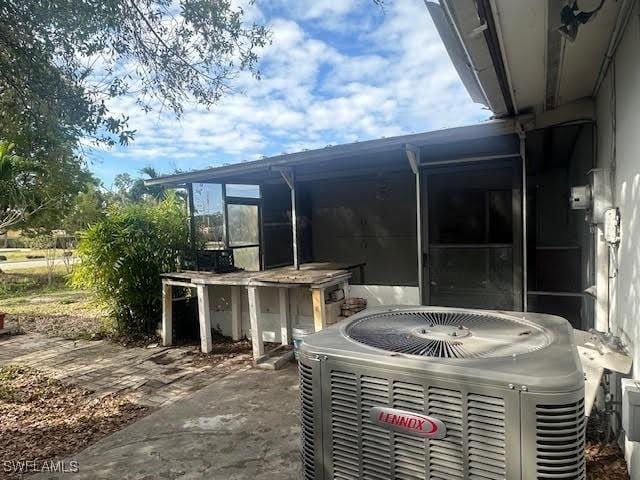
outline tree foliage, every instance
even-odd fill
[[[87,182],[92,181],[93,177],[86,169],[83,162],[65,145],[52,145],[49,150],[41,150],[39,156],[14,154],[17,146],[6,141],[0,141],[0,203],[0,233],[4,233],[7,229],[27,226],[34,228],[42,227],[49,228],[57,228],[68,209],[71,200],[80,191],[84,189]]]
[[[247,70],[257,75],[257,50],[268,42],[268,30],[262,26],[243,23],[244,13],[229,0],[8,0],[0,2],[0,140],[5,140],[15,158],[3,162],[3,190],[0,196],[0,230],[19,226],[58,226],[61,214],[72,205],[72,200],[92,180],[81,155],[81,141],[90,138],[102,144],[128,143],[136,133],[127,126],[128,116],[109,112],[110,99],[125,97],[139,108],[149,110],[153,104],[181,115],[183,102],[192,101],[209,106],[216,102],[229,87],[231,79],[240,71]],[[14,177],[7,180],[9,170]]]
[[[244,24],[242,9],[233,7],[231,0],[7,0],[0,4],[0,136],[12,140],[38,132],[41,137],[75,144],[79,138],[90,136],[107,143],[127,143],[135,133],[127,128],[127,117],[110,114],[108,107],[108,98],[128,96],[146,110],[154,100],[179,115],[184,101],[193,100],[205,105],[214,104],[228,88],[230,79],[242,69],[257,73],[257,49],[268,41],[268,31],[264,26]]]
[[[106,214],[107,201],[103,192],[94,183],[89,183],[84,191],[79,192],[73,200],[70,208],[62,223],[63,228],[69,233],[73,233],[86,230],[89,227],[103,220]]]
[[[161,273],[177,270],[179,254],[185,250],[188,242],[186,210],[183,201],[174,193],[168,193],[165,199],[159,203],[149,202],[112,206],[103,221],[91,226],[81,238],[76,252],[81,260],[74,272],[74,283],[79,286],[92,288],[110,311],[120,332],[133,336],[152,334],[161,316]]]
[[[116,201],[125,202],[135,202],[147,199],[161,200],[164,196],[166,190],[164,186],[160,185],[149,186],[145,185],[145,180],[159,177],[159,173],[152,167],[148,166],[140,169],[140,176],[136,178],[127,173],[123,173],[116,175],[113,186],[114,190],[112,193]]]
[[[2,206],[6,209],[12,201],[20,195],[19,189],[15,180],[19,173],[24,167],[24,159],[18,155],[13,153],[15,144],[4,141],[0,141],[0,189],[3,193],[1,201],[4,202]],[[2,231],[2,226],[3,222],[0,219],[0,231]]]

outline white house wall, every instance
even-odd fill
[[[598,134],[598,166],[614,168],[613,203],[620,209],[621,221],[621,242],[617,253],[612,260],[618,267],[617,275],[610,282],[610,319],[613,332],[621,337],[630,349],[634,359],[633,377],[640,380],[640,54],[640,10],[637,3],[615,56],[614,61],[597,96]],[[640,443],[626,442],[626,452],[631,478],[640,478]]]
[[[369,307],[375,306],[392,305],[421,305],[419,287],[405,286],[369,285],[352,285],[349,289],[349,296],[354,297],[365,298]]]
[[[212,327],[226,336],[231,336],[231,287],[225,286],[214,286],[209,288],[209,293]],[[262,312],[261,319],[263,326],[263,340],[271,342],[280,342],[280,318],[278,292],[276,288],[260,288],[261,308]],[[290,290],[290,310],[293,327],[311,327],[313,323],[313,314],[310,289],[305,288],[295,288]],[[250,324],[248,298],[246,289],[241,286],[241,305],[242,335],[250,338]]]
[[[395,305],[420,305],[419,287],[380,285],[351,285],[347,296],[367,299],[368,306]],[[231,287],[225,286],[214,286],[209,288],[209,293],[212,328],[227,336],[231,336]],[[263,341],[280,342],[280,318],[278,292],[276,288],[265,288],[260,290],[262,311],[261,320],[263,324]],[[294,288],[290,290],[290,310],[293,327],[313,328],[313,313],[311,297],[311,291],[307,288]],[[250,323],[247,291],[242,287],[241,302],[242,336],[250,337]]]

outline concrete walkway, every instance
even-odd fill
[[[112,479],[163,479],[258,480],[298,480],[302,477],[299,450],[298,403],[297,371],[292,366],[276,372],[254,369],[236,373],[208,386],[179,402],[155,412],[134,424],[100,441],[79,454],[67,459],[78,461],[79,473],[58,475],[42,474],[31,477],[35,479],[71,478],[75,480]]]
[[[10,364],[25,365],[40,370],[59,380],[77,385],[93,392],[97,398],[116,393],[125,394],[131,401],[154,408],[168,405],[235,371],[249,368],[252,363],[252,357],[247,346],[247,353],[200,356],[197,346],[160,347],[148,348],[134,347],[126,348],[108,341],[68,340],[60,338],[52,338],[36,333],[29,333],[24,335],[0,336],[0,366]]]

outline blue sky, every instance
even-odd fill
[[[422,0],[387,0],[384,12],[370,0],[258,0],[252,6],[245,0],[236,0],[247,12],[247,20],[269,24],[273,37],[273,43],[260,52],[261,81],[243,73],[233,81],[234,90],[209,110],[197,105],[187,105],[180,120],[168,113],[144,113],[136,107],[132,99],[121,98],[109,105],[112,112],[130,116],[130,127],[137,130],[136,138],[130,146],[88,152],[89,166],[108,188],[116,174],[126,172],[136,175],[144,166],[152,166],[162,173],[171,173],[174,169],[191,170],[255,159],[284,152],[292,152],[349,142],[438,129],[474,123],[489,118],[489,112],[471,101],[453,68]]]

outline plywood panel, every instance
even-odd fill
[[[313,252],[315,261],[330,261],[350,263],[366,262],[365,271],[365,280],[367,284],[416,285],[417,281],[416,207],[415,180],[411,172],[402,174],[314,183],[312,187],[313,215]]]

